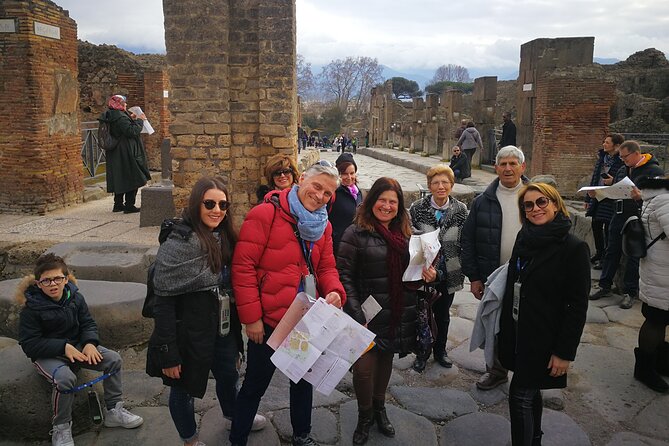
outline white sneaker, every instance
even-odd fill
[[[123,407],[123,402],[118,402],[114,408],[109,410],[104,409],[104,425],[107,427],[122,427],[128,429],[139,427],[143,422],[143,420],[140,416],[133,414]]]
[[[267,419],[263,415],[257,414],[256,414],[253,421],[251,430],[253,431],[257,431],[261,430],[265,427],[267,423]],[[232,421],[230,418],[226,418],[231,422],[226,424],[228,431],[231,427]]]
[[[52,436],[52,446],[74,446],[74,443],[72,435],[71,426],[72,422],[63,424],[55,425],[50,433]]]

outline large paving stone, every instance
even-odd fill
[[[462,368],[479,372],[484,373],[486,369],[485,364],[484,353],[482,349],[477,349],[472,352],[469,351],[469,341],[461,343],[457,348],[450,351],[449,354],[450,358]]]
[[[474,382],[470,388],[469,393],[473,399],[484,406],[488,406],[489,407],[508,400],[508,394],[509,384],[508,382],[489,390],[482,390],[477,388]]]
[[[259,410],[260,412],[273,411],[289,408],[289,386],[290,380],[278,370],[275,372],[271,382],[261,401]],[[322,395],[321,393],[314,390],[313,395],[313,407],[317,407],[337,405],[345,401],[351,400],[350,398],[341,392],[335,389],[329,396]]]
[[[655,398],[657,394],[633,378],[634,357],[633,352],[611,347],[584,344],[580,344],[576,359],[572,365],[576,385],[571,388],[572,391],[581,393],[583,400],[595,411],[610,421],[621,422],[630,420]]]
[[[51,402],[52,388],[45,378],[39,375],[29,359],[25,355],[18,344],[0,349],[0,438],[13,439],[46,439],[51,428],[51,420],[53,415]],[[91,427],[91,423],[88,408],[87,391],[76,392],[73,408],[73,429],[76,434]],[[83,370],[78,373],[79,382],[87,382],[99,376],[99,372]],[[102,391],[101,384],[97,384],[93,387],[101,397]]]
[[[426,368],[423,372],[423,376],[436,387],[446,386],[459,376],[459,368],[455,364],[450,368],[443,367],[433,360],[430,360]],[[392,383],[389,385],[398,385]]]
[[[544,407],[549,408],[555,410],[564,410],[565,406],[565,400],[564,395],[562,389],[546,389],[541,391],[541,393]]]
[[[142,317],[141,311],[146,294],[146,286],[140,283],[122,282],[110,282],[94,280],[77,280],[77,285],[84,296],[90,311],[98,326],[98,331],[102,345],[111,349],[119,349],[146,343],[153,329],[153,320]],[[15,291],[21,279],[12,279],[0,282],[0,336],[18,338],[18,317],[21,307],[14,305],[14,297]]]
[[[75,443],[78,445],[113,446],[122,445],[133,445],[154,446],[177,445],[182,444],[167,407],[137,407],[130,410],[140,416],[144,419],[144,423],[139,427],[134,429],[114,428],[101,428],[94,442],[89,440],[94,433],[85,434],[80,438],[75,436]],[[196,413],[196,422],[200,419]]]
[[[468,304],[463,304],[457,307],[457,313],[458,317],[466,319],[470,321],[475,320],[477,314],[478,308],[478,303],[466,303]]]
[[[616,305],[612,306],[604,307],[604,311],[611,322],[619,323],[629,327],[640,328],[645,319],[641,313],[641,306],[638,301],[635,304],[632,308],[625,310]]]
[[[432,446],[437,446],[437,438],[434,426],[428,419],[392,405],[386,404],[388,416],[396,431],[395,437],[391,438],[385,437],[374,426],[370,431],[369,441],[365,444],[371,446],[405,446],[409,445]],[[352,446],[352,437],[357,422],[358,412],[356,401],[350,401],[340,406],[340,446]]]
[[[631,425],[641,433],[655,436],[665,440],[669,440],[669,423],[667,423],[667,414],[669,414],[669,397],[657,395],[652,402],[641,411],[632,421]]]
[[[418,415],[424,416],[432,420],[440,421],[447,420],[469,413],[478,411],[478,406],[472,397],[468,394],[459,390],[422,387],[402,387],[396,386],[390,388],[390,392],[397,401],[406,409]]]
[[[127,282],[146,283],[148,265],[154,260],[149,254],[150,247],[123,243],[103,242],[66,242],[54,246],[47,252],[52,252],[64,258],[69,267],[75,276],[81,279],[98,280],[117,282]]]
[[[590,446],[591,442],[584,430],[573,420],[567,415],[561,412],[557,412],[549,409],[544,409],[542,419],[542,430],[544,433],[542,440],[542,446],[562,446],[566,445],[575,446]]]
[[[464,289],[455,293],[454,300],[452,306],[459,308],[460,305],[469,304],[473,304],[478,305],[478,301],[469,290],[469,285],[465,284]]]
[[[622,325],[615,325],[606,328],[604,331],[605,338],[608,344],[613,347],[628,351],[633,351],[638,344],[638,337],[639,329],[629,327]]]
[[[401,358],[396,354],[393,361],[393,367],[398,370],[405,370],[409,369],[412,365],[415,359],[415,354],[409,354]]]
[[[669,442],[646,437],[640,435],[632,432],[621,432],[614,434],[610,441],[605,446],[669,446]]]
[[[464,446],[506,446],[510,441],[511,437],[510,424],[508,420],[500,415],[484,413],[471,413],[457,418],[449,422],[440,429],[440,446],[449,446],[453,445]]]
[[[609,320],[605,312],[599,307],[590,305],[587,310],[586,321],[588,323],[608,323]]]
[[[311,433],[311,437],[319,443],[324,444],[338,444],[338,435],[337,418],[331,411],[325,408],[317,408],[312,411],[312,418],[311,422],[312,426]],[[287,442],[290,442],[293,432],[290,419],[290,409],[283,409],[274,414],[273,422],[276,427],[277,432],[281,439]]]
[[[150,377],[143,371],[132,371],[122,370],[123,376],[123,398],[127,405],[134,406],[146,404],[158,396],[163,392],[168,389],[163,385],[161,380]]]
[[[200,430],[200,438],[206,445],[229,445],[229,422],[223,418],[220,408],[214,407],[206,412],[202,418]],[[268,423],[265,428],[259,431],[251,432],[248,438],[247,446],[280,446],[280,439],[272,423]],[[173,442],[167,444],[181,444]],[[134,443],[138,445],[143,443]]]
[[[351,372],[348,372],[342,379],[336,388],[338,391],[348,393],[354,393],[353,380],[353,376]],[[388,386],[399,385],[404,385],[405,379],[397,370],[393,369],[391,375]]]
[[[472,321],[459,317],[452,317],[449,325],[448,336],[449,339],[457,344],[460,344],[471,337],[472,331],[474,325]]]
[[[601,308],[612,306],[617,306],[620,302],[623,297],[615,294],[610,297],[603,298],[596,300],[589,300],[589,306],[595,306]],[[592,289],[591,294],[599,290],[597,289]]]

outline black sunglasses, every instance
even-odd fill
[[[317,165],[319,165],[325,167],[335,167],[329,161],[322,159],[315,163],[314,166]]]
[[[540,197],[535,201],[524,201],[523,203],[523,207],[525,211],[526,212],[530,212],[534,209],[535,205],[540,209],[543,209],[547,207],[550,201],[548,198],[544,197]]]
[[[272,173],[272,176],[276,178],[277,178],[283,175],[286,176],[287,176],[294,173],[293,172],[292,169],[281,169],[283,170],[278,170]]]
[[[227,210],[230,206],[229,202],[224,200],[218,201],[218,203],[214,200],[209,199],[207,200],[203,200],[203,202],[202,202],[204,206],[207,210],[212,210],[218,204],[219,210],[223,211]]]

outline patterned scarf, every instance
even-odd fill
[[[126,103],[126,97],[121,95],[114,95],[109,99],[108,103],[108,107],[111,109],[115,110],[124,111]]]
[[[350,185],[352,186],[347,186],[349,191],[355,200],[357,200],[357,195],[358,197],[359,190],[355,184]]]
[[[291,213],[297,220],[297,227],[301,238],[306,241],[316,242],[323,236],[329,220],[326,205],[312,212],[308,211],[303,205],[299,199],[298,195],[299,185],[294,185],[288,195],[288,200]]]
[[[381,235],[386,242],[387,246],[387,259],[389,287],[391,304],[391,332],[394,337],[395,331],[400,322],[404,307],[402,277],[404,270],[408,264],[408,240],[398,228],[388,229],[376,221],[374,227],[377,233]]]

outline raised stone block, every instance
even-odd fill
[[[140,227],[154,226],[158,226],[162,223],[164,219],[175,217],[177,212],[174,204],[173,195],[173,191],[174,187],[170,185],[158,185],[147,187],[141,189]]]

